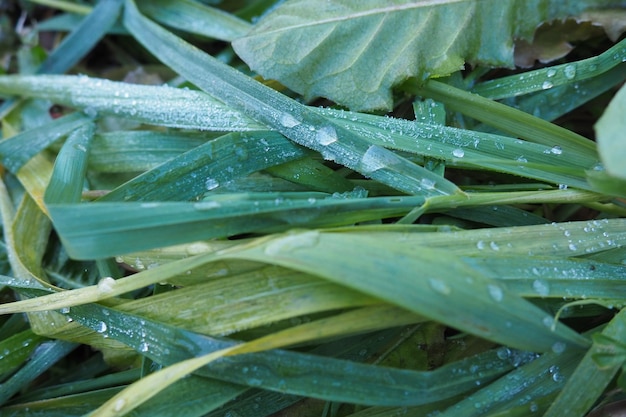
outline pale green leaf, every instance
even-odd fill
[[[391,109],[392,100],[390,90],[393,85],[411,76],[419,79],[447,75],[462,68],[466,63],[511,67],[513,63],[513,42],[515,38],[529,39],[540,22],[577,15],[589,8],[601,8],[619,4],[619,0],[560,2],[544,0],[428,0],[362,1],[338,0],[322,3],[303,0],[292,0],[284,3],[260,21],[248,35],[232,42],[236,52],[256,71],[265,77],[275,79],[307,97],[324,96],[352,109]]]
[[[626,138],[626,121],[624,117],[626,113],[626,88],[622,87],[615,96],[596,125],[598,147],[601,158],[606,170],[610,175],[622,179],[626,179]]]

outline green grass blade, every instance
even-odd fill
[[[71,68],[90,51],[116,21],[119,15],[123,3],[122,0],[101,0],[93,10],[70,35],[67,36],[64,40],[42,64],[36,71],[41,74],[46,73],[52,74],[65,72]]]
[[[388,241],[384,245],[379,237],[357,236],[346,233],[323,233],[311,231],[278,237],[237,250],[226,251],[225,256],[273,263],[314,274],[366,293],[448,325],[491,340],[521,349],[541,352],[570,346],[585,347],[589,342],[583,337],[558,323],[552,331],[552,317],[511,293],[496,282],[475,272],[450,255],[426,246],[410,247]],[[520,331],[530,336],[522,341],[517,337]],[[414,271],[424,271],[416,279]]]
[[[50,76],[0,76],[0,92],[48,99],[56,103],[82,109],[91,114],[104,115],[127,118],[141,122],[158,125],[191,129],[223,131],[252,130],[262,129],[264,126],[253,121],[206,94],[201,92],[162,86],[151,86],[117,82],[101,79],[96,79],[85,76]],[[159,97],[158,101],[153,100],[155,96]]]
[[[405,88],[415,93],[444,103],[448,108],[462,113],[495,127],[500,130],[536,143],[543,144],[550,147],[557,146],[576,154],[587,155],[597,153],[595,143],[573,132],[513,108],[437,81],[431,80],[420,87],[413,79],[405,84]]]
[[[0,142],[0,159],[5,167],[13,173],[17,173],[19,169],[37,154],[60,138],[89,121],[89,119],[80,113],[74,113],[54,120],[43,126],[29,130]]]
[[[100,201],[146,201],[191,200],[209,191],[216,190],[220,185],[238,177],[245,175],[306,156],[302,149],[279,134],[268,131],[260,132],[232,133],[207,142],[146,172],[101,198]]]
[[[560,86],[594,78],[612,70],[613,68],[620,67],[619,71],[623,72],[626,68],[626,64],[623,63],[626,58],[626,41],[623,40],[600,55],[580,61],[548,67],[520,74],[487,81],[477,85],[471,91],[484,97],[496,100],[502,98],[521,95],[549,89]]]
[[[249,23],[233,15],[193,0],[180,0],[174,3],[166,0],[138,1],[139,8],[150,17],[166,25],[180,30],[225,41],[231,41],[247,33],[251,27]]]
[[[560,393],[544,415],[546,417],[554,417],[564,415],[575,417],[586,415],[620,369],[623,363],[617,355],[615,346],[602,345],[596,341],[591,348],[580,362]],[[614,340],[623,342],[626,337],[626,329],[624,320],[625,310],[621,310],[607,325],[602,331],[602,335]],[[605,353],[617,359],[609,366],[601,366],[594,356]]]
[[[77,344],[56,340],[54,341],[45,341],[38,346],[31,359],[18,371],[14,374],[5,382],[0,385],[0,404],[4,404],[15,394],[20,390],[25,388],[27,385],[44,372],[55,363],[68,354],[78,346]]]
[[[95,128],[94,123],[89,123],[81,126],[71,133],[65,143],[58,155],[55,162],[55,167],[51,179],[44,196],[45,201],[52,203],[75,203],[80,202],[81,198],[84,180],[87,169],[87,157]]]

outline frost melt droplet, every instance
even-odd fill
[[[283,113],[281,116],[279,121],[281,125],[287,128],[292,128],[301,124],[301,122],[295,118],[295,117],[288,113]]]
[[[458,158],[463,158],[464,156],[464,150],[459,148],[452,150],[453,157],[454,156]]]
[[[559,146],[553,146],[550,150],[551,153],[555,155],[561,155],[562,153],[562,148]]]
[[[205,189],[209,191],[219,187],[219,182],[216,180],[212,178],[207,178],[205,181]]]
[[[441,294],[445,295],[449,295],[452,290],[443,280],[431,278],[429,280],[429,284],[432,289]]]
[[[567,65],[564,69],[564,74],[567,79],[574,79],[576,75],[576,69],[574,65]]]
[[[494,301],[498,302],[502,301],[504,294],[502,288],[497,285],[492,284],[488,284],[488,291],[490,296]]]
[[[112,277],[104,277],[99,281],[97,285],[98,289],[102,292],[112,292],[116,282]]]
[[[338,140],[337,134],[335,130],[332,126],[325,126],[317,130],[316,135],[316,139],[321,145],[326,146],[330,145]]]
[[[102,333],[106,332],[108,327],[107,327],[106,323],[102,322],[99,322],[95,328],[96,332],[101,333]]]

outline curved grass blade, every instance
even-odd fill
[[[622,67],[618,71],[623,72],[626,68],[626,64],[623,63],[626,58],[626,41],[623,40],[598,56],[575,62],[552,66],[516,75],[486,81],[475,86],[472,92],[493,100],[541,91],[564,85],[595,78],[608,72],[617,67]]]
[[[144,173],[104,196],[98,201],[147,201],[190,200],[210,191],[217,189],[220,185],[233,179],[273,166],[304,157],[306,152],[276,132],[262,131],[243,133],[235,132],[207,142]]]
[[[166,25],[180,30],[229,42],[247,33],[251,27],[249,23],[233,15],[193,0],[180,0],[174,3],[166,0],[138,1],[139,8],[150,17]]]
[[[272,263],[314,274],[384,300],[440,322],[499,343],[525,350],[543,352],[570,347],[586,347],[589,341],[570,329],[557,323],[555,330],[551,329],[553,322],[552,317],[501,286],[497,282],[477,273],[447,252],[426,246],[410,247],[391,240],[384,243],[379,237],[361,236],[344,233],[329,233],[310,231],[271,238],[240,249],[225,250],[224,256]],[[518,337],[520,330],[530,337],[522,340]]]
[[[445,398],[473,388],[477,379],[484,382],[512,368],[513,361],[509,359],[499,359],[496,351],[491,351],[427,372],[410,371],[366,365],[318,356],[278,350],[267,352],[232,356],[198,370],[198,375],[290,393],[364,404],[420,404],[438,398]],[[217,356],[231,350],[245,348],[245,344],[236,344],[198,335],[132,315],[122,315],[114,310],[107,309],[108,315],[102,314],[103,309],[95,306],[74,307],[69,314],[76,320],[91,328],[98,328],[101,319],[107,322],[107,335],[128,344],[159,363],[166,365],[194,356],[192,365],[202,366],[209,358],[197,355],[213,354]],[[189,372],[188,364],[183,364],[179,374]],[[522,354],[525,361],[530,358]],[[130,398],[124,405],[132,403]],[[336,386],[339,381],[341,389]]]
[[[356,135],[348,131],[336,123],[312,111],[295,101],[251,79],[183,41],[142,16],[132,1],[127,0],[124,21],[127,28],[139,42],[145,45],[163,62],[202,89],[233,108],[274,129],[299,144],[320,152],[325,159],[332,160],[392,187],[410,194],[439,195],[462,193],[454,184],[382,147],[371,145]],[[427,188],[422,182],[423,178],[429,181]]]
[[[0,385],[0,405],[4,403],[20,390],[24,388],[37,377],[59,360],[64,357],[79,345],[67,342],[58,340],[53,341],[46,341],[40,344],[35,350],[30,360],[18,371],[7,380]]]
[[[202,92],[163,86],[153,86],[116,82],[108,80],[91,78],[84,75],[78,76],[16,76],[10,75],[0,77],[0,91],[9,94],[29,96],[49,99],[55,103],[83,109],[89,113],[119,117],[123,117],[150,124],[191,129],[222,131],[257,130],[265,127]],[[160,97],[157,102],[153,97]]]
[[[50,74],[63,73],[71,68],[90,51],[115,23],[119,15],[123,3],[122,0],[100,0],[98,4],[93,10],[81,23],[76,29],[72,31],[42,64],[38,69],[37,73],[42,74],[46,73]]]
[[[243,233],[282,231],[298,226],[307,227],[336,226],[401,215],[422,204],[424,200],[421,196],[361,198],[290,198],[279,193],[261,196],[244,193],[231,195],[217,194],[199,202],[109,202],[85,204],[49,204],[48,209],[68,253],[76,259],[96,259],[165,246],[212,238],[222,238]],[[108,221],[113,216],[116,222]]]
[[[599,339],[594,339],[594,343],[585,356],[579,363],[571,377],[567,381],[562,390],[544,415],[546,417],[554,417],[562,415],[566,415],[574,417],[586,415],[602,394],[624,363],[624,356],[619,357],[618,348],[610,344],[606,345]],[[622,309],[606,326],[599,335],[618,341],[624,341],[626,337],[626,329],[624,319],[626,311]],[[598,355],[606,355],[611,359],[604,364],[598,360]]]
[[[63,146],[56,159],[54,170],[44,196],[44,200],[49,203],[80,203],[84,180],[87,169],[87,157],[95,128],[94,123],[89,123],[81,126],[71,133]]]
[[[74,113],[54,120],[40,127],[32,129],[11,137],[0,142],[0,159],[5,167],[10,171],[15,174],[33,157],[63,136],[86,123],[88,123],[90,119],[79,113]]]

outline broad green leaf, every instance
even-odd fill
[[[360,1],[336,0],[322,4],[305,0],[291,0],[282,4],[261,20],[248,35],[232,42],[235,50],[252,68],[266,78],[275,79],[308,98],[322,96],[355,110],[388,109],[392,108],[391,87],[409,77],[415,77],[419,80],[446,75],[461,69],[465,63],[513,67],[513,39],[531,39],[536,27],[542,22],[577,15],[589,8],[603,8],[620,5],[619,1],[596,1],[560,2],[544,0],[527,1],[523,0],[397,0],[392,2],[377,0]]]
[[[597,137],[598,147],[601,158],[607,173],[622,180],[626,180],[626,164],[623,163],[626,159],[626,121],[624,117],[626,113],[626,87],[622,87],[614,97],[595,126]]]

